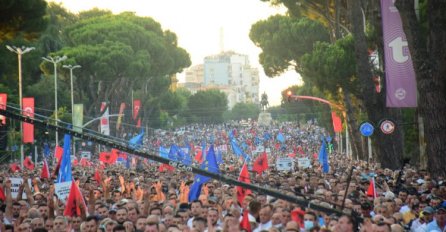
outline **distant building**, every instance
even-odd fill
[[[197,65],[192,67],[186,72],[185,83],[181,83],[181,86],[187,88],[193,93],[194,93],[200,90],[213,89],[218,89],[225,93],[228,97],[228,107],[231,108],[237,103],[252,103],[259,104],[259,76],[258,69],[250,66],[249,59],[247,55],[238,54],[229,50],[216,55],[205,57],[203,65]]]

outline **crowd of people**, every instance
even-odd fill
[[[352,231],[389,232],[410,231],[414,232],[433,231],[446,232],[446,184],[443,176],[430,176],[427,171],[408,165],[401,170],[391,170],[383,168],[377,163],[353,160],[334,147],[329,152],[329,172],[323,171],[317,155],[321,148],[321,135],[328,136],[325,130],[311,123],[300,125],[293,123],[276,124],[270,127],[258,127],[253,122],[246,127],[235,124],[215,125],[193,125],[170,131],[157,130],[150,136],[145,136],[143,148],[149,153],[157,155],[161,147],[169,147],[173,144],[186,149],[196,166],[205,159],[206,148],[212,146],[220,157],[219,173],[237,180],[244,162],[250,162],[250,182],[254,185],[276,190],[285,195],[296,196],[308,205],[299,204],[250,190],[241,200],[236,186],[212,179],[203,184],[198,199],[190,200],[189,196],[195,174],[181,169],[160,168],[160,164],[139,158],[130,166],[122,164],[100,164],[97,154],[85,165],[73,165],[72,170],[73,181],[82,195],[82,199],[69,206],[70,199],[60,199],[56,193],[56,169],[52,166],[52,178],[40,178],[42,164],[32,170],[12,170],[6,166],[1,168],[0,215],[0,231],[39,232],[148,232],[167,231],[226,232],[249,231],[293,232],[322,231],[347,232]],[[267,152],[268,169],[260,173],[252,171],[252,162],[263,152]],[[290,171],[280,171],[275,166],[276,160],[282,157],[291,157],[296,163]],[[235,154],[230,144],[233,139],[251,159],[244,159]],[[311,159],[311,166],[303,168],[297,165],[297,159],[303,157]],[[337,209],[337,213],[314,209],[311,205],[316,205],[331,209]],[[14,188],[12,178],[22,178],[23,182]],[[200,149],[204,149],[201,158],[196,156]],[[257,153],[259,145],[264,149]]]

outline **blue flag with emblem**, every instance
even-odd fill
[[[196,174],[194,178],[194,182],[191,187],[190,190],[188,198],[189,202],[191,202],[198,199],[201,192],[201,188],[204,183],[208,182],[211,178],[198,174]],[[211,145],[207,154],[206,157],[205,161],[201,164],[200,168],[208,171],[214,173],[218,174],[219,170],[214,150],[214,145]]]
[[[57,183],[67,182],[68,181],[72,181],[71,159],[71,137],[68,133],[64,135],[64,140],[63,153],[58,177],[57,179]]]

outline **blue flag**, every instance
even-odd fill
[[[69,134],[65,134],[64,137],[64,141],[63,152],[59,174],[57,179],[57,183],[67,182],[68,181],[72,181],[71,159],[71,149],[70,151],[71,145],[71,138]]]
[[[217,164],[219,165],[223,163],[222,152],[219,150],[217,150],[217,157],[216,155],[217,160]]]
[[[180,160],[178,156],[178,154],[179,148],[174,144],[172,144],[169,151],[168,156],[169,159],[174,161],[178,161]]]
[[[131,157],[128,153],[127,155],[126,166],[127,169],[130,169],[131,163]]]
[[[161,146],[159,148],[159,156],[167,159],[169,158],[168,155],[169,155],[169,151],[165,148]]]
[[[184,152],[181,148],[179,151],[179,155],[183,163],[184,164],[188,166],[192,165],[192,159],[190,155],[189,154],[189,153]]]
[[[241,149],[237,144],[234,138],[233,140],[232,138],[231,142],[231,146],[234,153],[237,157],[241,157],[239,156],[243,155],[243,151]]]
[[[279,142],[284,143],[285,141],[285,139],[284,135],[280,132],[279,132],[276,138]]]
[[[142,147],[143,142],[144,132],[145,131],[141,130],[140,134],[137,135],[129,140],[129,147],[133,149],[138,149],[141,145]]]
[[[198,199],[200,194],[202,185],[210,180],[212,178],[197,174],[196,174],[194,178],[194,182],[191,187],[190,190],[188,198],[189,202],[191,202]],[[206,156],[206,160],[201,164],[200,168],[208,171],[214,173],[218,174],[219,170],[215,155],[214,149],[213,145],[211,145],[208,152]]]
[[[47,158],[48,160],[50,153],[50,148],[48,144],[48,143],[45,142],[43,146],[43,151],[45,158]]]
[[[265,132],[263,138],[264,136],[264,140],[268,140],[267,141],[271,139],[271,135],[267,132]]]
[[[328,155],[326,147],[326,145],[325,141],[322,141],[322,144],[321,149],[319,155],[319,161],[320,161],[322,165],[322,169],[323,173],[327,173],[329,172]]]

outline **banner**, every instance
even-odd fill
[[[22,109],[23,115],[31,118],[34,118],[34,98],[23,98],[22,101]],[[23,143],[34,143],[34,125],[29,123],[23,123],[23,132],[22,139]]]
[[[276,162],[276,170],[279,171],[290,171],[294,170],[294,163],[292,158],[286,157],[285,158],[281,157],[283,158],[278,158]]]
[[[138,117],[141,105],[141,101],[136,99],[136,100],[133,101],[133,112],[132,116],[134,121],[136,121],[136,120]]]
[[[109,118],[109,109],[106,102],[102,102],[101,105],[101,112],[104,112],[102,116],[101,117],[100,124],[100,128],[101,134],[103,134],[108,136],[110,135]]]
[[[70,189],[72,182],[73,181],[69,181],[65,182],[57,183],[54,184],[55,190],[55,194],[57,195],[58,199],[65,203],[69,195]]]
[[[385,60],[386,82],[386,103],[387,107],[417,107],[417,91],[415,74],[409,49],[405,34],[403,30],[400,16],[398,10],[394,5],[394,0],[381,0],[382,17]]]
[[[17,198],[20,186],[23,182],[23,178],[21,177],[10,177],[9,179],[11,182],[11,195],[13,199]],[[22,195],[22,199],[27,199],[27,197],[25,191],[23,191]],[[32,186],[31,179],[28,179],[28,185],[31,186]],[[32,188],[31,188],[32,190],[34,189]]]
[[[73,130],[78,132],[80,133],[82,132],[83,122],[83,104],[74,104],[73,108],[74,108],[73,116],[72,120],[73,126]]]
[[[341,119],[337,114],[337,113],[333,111],[332,114],[332,120],[334,131],[334,132],[338,133],[342,131],[342,123]]]
[[[125,103],[121,103],[119,111],[119,114],[116,125],[116,130],[119,130],[121,125],[122,121],[123,114],[126,106]]]
[[[0,109],[6,110],[7,100],[7,94],[3,93],[0,93]],[[6,122],[6,117],[2,115],[0,115],[0,123],[4,124],[5,126]]]

